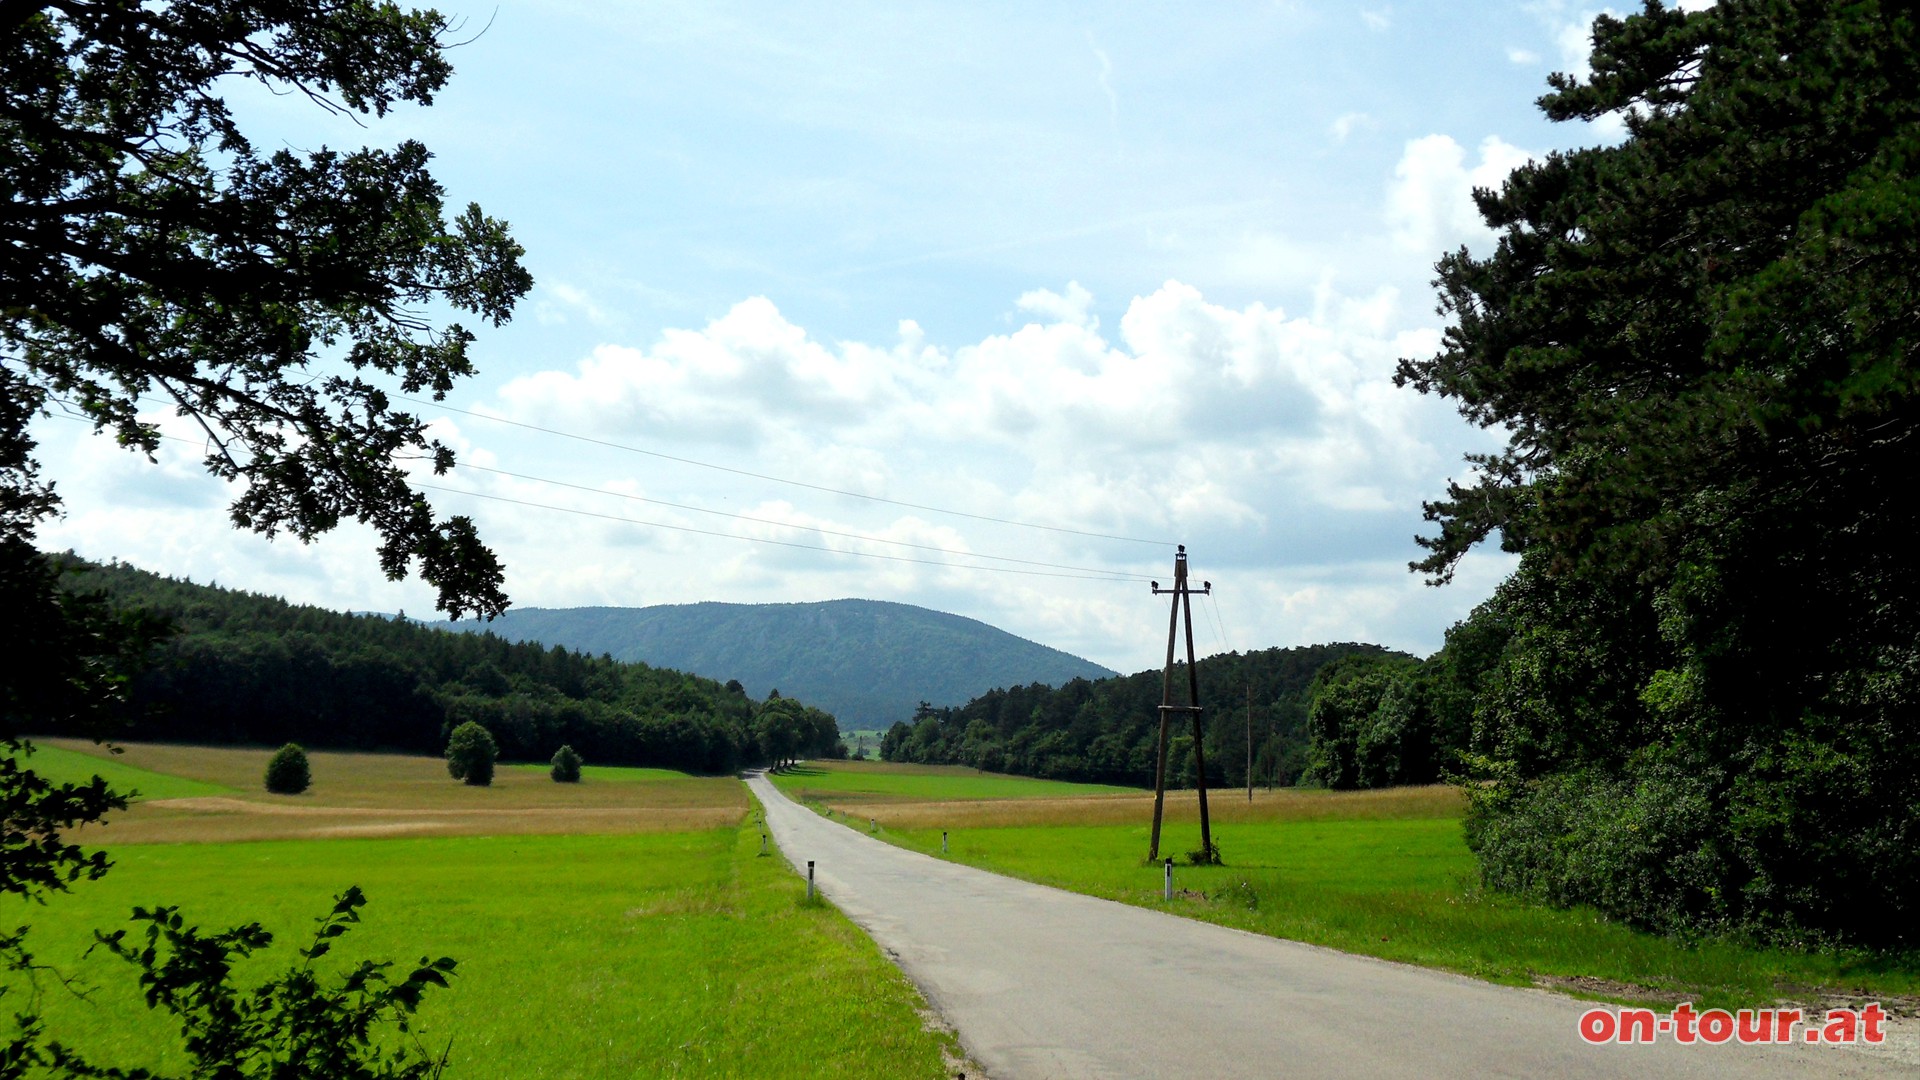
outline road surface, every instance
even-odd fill
[[[1731,1077],[1920,1077],[1911,1023],[1896,1031],[1889,1051],[1824,1047],[1675,1044],[1588,1046],[1577,1035],[1576,1020],[1594,1003],[1278,940],[1015,880],[897,848],[835,823],[793,802],[757,773],[748,782],[765,809],[769,833],[797,869],[812,859],[820,890],[897,961],[993,1080],[1056,1078],[1416,1077],[1421,1078]]]

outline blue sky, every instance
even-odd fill
[[[1498,444],[1441,403],[1391,386],[1394,361],[1438,346],[1430,267],[1444,249],[1488,245],[1467,196],[1532,155],[1619,137],[1617,125],[1549,125],[1532,106],[1551,70],[1580,70],[1592,8],[1553,3],[1068,5],[512,3],[470,13],[478,38],[453,53],[457,76],[434,105],[351,126],[294,99],[252,94],[239,104],[258,144],[303,147],[424,140],[453,207],[471,199],[512,224],[538,284],[508,328],[480,332],[477,377],[448,401],[467,414],[423,410],[466,461],[541,481],[465,469],[436,482],[435,506],[473,516],[509,566],[509,590],[520,606],[881,598],[959,612],[1127,671],[1157,664],[1166,612],[1143,582],[1167,576],[1171,549],[1078,533],[1185,542],[1219,596],[1201,614],[1201,650],[1367,639],[1425,654],[1511,567],[1497,552],[1471,557],[1454,585],[1434,590],[1408,571],[1423,498],[1439,495],[1467,452]],[[154,465],[51,419],[36,430],[69,512],[41,532],[46,545],[334,607],[429,613],[431,590],[381,578],[367,533],[348,527],[310,547],[232,532],[221,509],[232,494],[200,473],[194,448],[174,443]],[[847,551],[954,562],[937,548],[1125,574],[1127,581],[1043,577],[858,557]],[[815,487],[794,486],[544,434],[486,419],[496,417]],[[792,548],[673,530],[662,524],[783,541]],[[1075,533],[992,524],[980,516],[1055,526]]]

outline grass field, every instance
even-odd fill
[[[83,776],[89,762],[102,762],[101,775],[109,768],[145,770],[128,783],[146,792],[155,779],[206,789],[181,787],[179,797],[147,797],[105,825],[76,831],[82,842],[99,844],[363,837],[600,833],[711,828],[738,822],[749,804],[743,786],[733,777],[696,777],[667,770],[588,767],[580,784],[554,784],[545,766],[502,766],[490,787],[471,787],[451,780],[441,759],[421,756],[309,752],[313,786],[297,797],[269,794],[262,785],[269,749],[191,747],[163,744],[127,744],[119,756],[84,740],[38,739],[34,764],[60,756],[61,767]]]
[[[1137,794],[1137,789],[1079,784],[987,773],[960,766],[929,766],[857,761],[810,762],[770,774],[772,781],[791,797],[801,800],[828,800],[837,804],[868,801],[891,802],[904,798],[917,801],[1029,799],[1069,795],[1079,797],[1097,794]]]
[[[841,798],[829,793],[843,775],[858,781],[856,771],[837,763],[811,765],[830,776],[805,778],[806,790],[825,793],[822,805],[855,817],[863,832],[868,818],[879,821],[882,839],[939,857],[943,832],[947,832],[950,859],[1033,881],[1262,933],[1373,956],[1451,970],[1509,984],[1543,986],[1614,999],[1738,1005],[1870,995],[1910,1010],[1920,989],[1920,957],[1893,958],[1753,948],[1726,941],[1683,942],[1627,929],[1586,910],[1558,910],[1483,893],[1461,834],[1459,794],[1445,787],[1343,793],[1303,790],[1258,791],[1250,804],[1243,790],[1211,792],[1210,817],[1227,866],[1189,867],[1181,857],[1199,846],[1197,799],[1193,791],[1170,793],[1160,852],[1176,859],[1174,901],[1163,901],[1163,868],[1146,864],[1152,793],[990,801],[979,793],[962,800],[911,795],[904,775],[886,802],[860,791]],[[924,789],[938,792],[942,777],[930,773]]]
[[[28,766],[39,775],[55,783],[85,783],[95,776],[103,777],[113,789],[138,801],[235,795],[235,789],[221,784],[153,771],[128,763],[123,755],[111,755],[105,748],[74,740],[36,741]]]
[[[178,904],[188,920],[212,929],[256,919],[276,934],[276,947],[241,970],[243,984],[288,966],[335,894],[357,883],[371,900],[357,926],[325,961],[339,969],[361,959],[450,955],[461,962],[451,990],[431,993],[420,1015],[427,1047],[452,1046],[451,1077],[762,1076],[943,1077],[953,1040],[925,1029],[918,994],[863,934],[830,906],[804,903],[804,884],[778,856],[761,856],[753,806],[737,780],[635,770],[557,786],[540,773],[504,770],[494,789],[464,789],[436,760],[315,754],[315,804],[324,816],[355,809],[378,812],[386,821],[439,820],[491,794],[490,823],[549,810],[543,833],[314,838],[300,813],[176,811],[203,817],[195,842],[124,842],[144,813],[152,826],[171,799],[139,804],[97,833],[116,865],[108,875],[42,907],[6,899],[0,925],[32,924],[29,943],[39,961],[97,989],[84,1001],[45,977],[36,991],[51,1034],[111,1066],[180,1067],[173,1029],[140,1002],[131,967],[102,953],[84,956],[93,930],[119,928],[134,905]],[[248,790],[267,752],[131,746],[118,762],[191,784],[214,784],[245,793],[220,797],[252,808],[277,798]],[[294,837],[256,838],[234,821],[293,819]],[[428,764],[441,768],[436,783],[448,807],[415,782]],[[29,987],[17,986],[5,998],[6,1012],[22,1009]],[[681,827],[688,813],[723,817],[719,824]],[[161,761],[190,774],[156,773]]]

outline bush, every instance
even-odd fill
[[[309,786],[311,778],[308,759],[302,747],[294,743],[288,743],[273,755],[265,769],[265,788],[272,793],[291,795],[303,793]]]
[[[1740,870],[1733,858],[1709,772],[1657,761],[1639,761],[1622,776],[1589,769],[1551,776],[1518,791],[1472,790],[1466,838],[1479,857],[1484,883],[1490,887],[1564,907],[1585,903],[1627,923],[1665,933],[1724,930],[1740,920]]]
[[[301,961],[283,974],[251,989],[233,981],[233,968],[271,945],[274,938],[256,922],[213,934],[185,924],[176,908],[134,909],[135,930],[96,935],[100,947],[137,968],[148,1008],[169,1014],[178,1022],[193,1076],[219,1076],[247,1080],[275,1077],[324,1077],[360,1080],[429,1080],[444,1073],[448,1050],[435,1057],[415,1040],[388,1047],[368,1037],[369,1030],[391,1027],[405,1033],[422,998],[432,987],[447,987],[457,965],[451,958],[421,961],[403,980],[396,976],[407,968],[382,961],[362,961],[338,976],[325,976],[313,966],[358,920],[366,899],[358,887],[350,887],[321,920],[310,945],[298,951]],[[35,1065],[48,1067],[48,1076],[146,1076],[95,1066],[60,1044],[41,1044],[37,1025],[16,1040],[0,1067]]]
[[[570,745],[562,745],[551,758],[551,777],[555,782],[568,783],[577,783],[581,780],[582,758]]]
[[[498,753],[497,745],[489,730],[475,722],[468,720],[452,730],[445,753],[450,776],[473,786],[490,786]]]

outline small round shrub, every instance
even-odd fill
[[[497,744],[487,729],[476,722],[468,721],[452,729],[445,754],[450,775],[472,786],[490,786],[498,753]]]
[[[309,786],[311,778],[309,762],[303,748],[296,743],[288,743],[275,753],[269,761],[265,771],[265,785],[267,790],[273,793],[290,795],[303,793]]]
[[[580,783],[583,761],[579,754],[569,745],[562,745],[551,758],[551,777],[555,782],[568,783]]]

